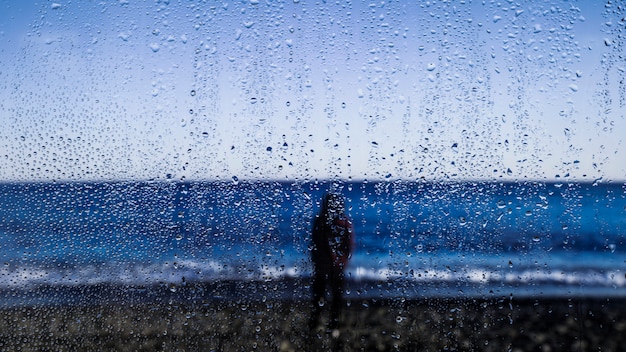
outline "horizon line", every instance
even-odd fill
[[[328,178],[322,177],[300,178],[287,178],[283,179],[273,178],[239,178],[234,176],[229,178],[137,178],[121,178],[117,179],[107,178],[79,179],[50,179],[0,180],[0,184],[29,184],[40,183],[44,184],[115,183],[221,183],[237,185],[237,184],[266,183],[330,183],[334,182],[341,183],[442,183],[567,183],[590,184],[626,184],[626,179],[590,178],[577,179],[569,178],[501,178],[497,179],[491,178],[398,178],[376,178],[372,179],[364,178]]]

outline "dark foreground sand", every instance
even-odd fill
[[[343,314],[343,325],[335,339],[323,327],[312,333],[308,331],[309,302],[271,301],[250,303],[217,301],[203,304],[155,304],[27,307],[3,308],[0,320],[0,351],[92,351],[96,350],[139,351],[165,350],[170,351],[292,351],[315,350],[374,351],[617,351],[626,349],[626,299],[504,299],[429,299],[414,301],[390,300],[371,300],[351,301]]]

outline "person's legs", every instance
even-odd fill
[[[342,308],[343,304],[344,282],[344,274],[342,270],[335,269],[337,270],[333,270],[331,282],[332,290],[332,296],[331,315],[330,328],[335,329],[339,326],[339,322]]]
[[[328,274],[322,270],[316,268],[313,279],[312,288],[313,297],[311,303],[311,314],[310,319],[309,326],[311,330],[315,328],[319,322],[320,317],[322,309],[322,301],[324,298],[324,292],[326,287],[326,283],[328,279]]]

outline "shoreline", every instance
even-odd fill
[[[450,298],[400,299],[346,299],[340,329],[336,332],[328,331],[322,326],[312,332],[308,330],[309,301],[292,299],[183,301],[139,302],[96,303],[89,305],[64,305],[3,308],[0,320],[0,351],[62,349],[83,351],[92,350],[140,351],[157,350],[211,350],[230,351],[249,350],[274,351],[331,350],[356,351],[418,350],[429,351],[451,350],[500,351],[560,350],[581,351],[600,350],[613,352],[626,344],[626,298],[577,297],[573,298]],[[325,310],[323,317],[329,317]]]
[[[280,301],[306,301],[311,299],[310,277],[288,278],[277,280],[240,280],[232,279],[208,281],[194,281],[166,282],[149,285],[99,283],[84,285],[37,285],[9,288],[0,288],[0,309],[8,309],[22,307],[71,306],[91,306],[107,302],[118,305],[161,304],[165,303],[189,305],[196,304],[220,304],[230,301],[234,298],[258,303],[265,300]],[[440,282],[419,285],[415,283],[401,280],[347,280],[345,299],[355,301],[377,300],[386,301],[402,300],[407,301],[438,300],[486,300],[513,299],[517,301],[535,299],[543,301],[559,301],[566,297],[577,300],[626,300],[626,288],[620,287],[557,285],[516,286],[496,285],[474,285],[470,283]]]

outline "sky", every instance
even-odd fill
[[[626,146],[625,21],[625,7],[599,1],[375,1],[333,2],[296,0],[196,1],[0,1],[0,181],[185,180],[306,180],[329,179],[355,180],[546,180],[620,182],[626,179]]]

